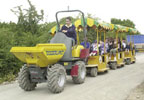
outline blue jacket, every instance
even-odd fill
[[[90,48],[90,43],[88,42],[86,42],[86,48]],[[82,44],[85,48],[85,42],[81,42],[81,46]]]
[[[77,44],[76,33],[75,27],[76,26],[72,25],[69,27],[65,26],[67,25],[62,25],[64,26],[61,28],[61,32],[63,30],[67,30],[67,32],[65,34],[66,36],[74,39]]]

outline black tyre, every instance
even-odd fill
[[[131,59],[129,58],[127,59],[126,60],[126,64],[129,65],[131,64]]]
[[[48,68],[47,73],[47,81],[49,90],[54,93],[59,93],[63,91],[65,86],[66,80],[66,73],[65,69],[62,65],[58,64],[53,65],[51,68]]]
[[[126,64],[122,64],[121,67],[124,67],[125,65]]]
[[[135,63],[136,63],[136,57],[135,59],[134,57],[135,61],[132,62]]]
[[[117,63],[116,62],[112,62],[110,65],[111,69],[116,70],[117,68]]]
[[[133,61],[133,64],[137,62],[135,61]]]
[[[92,69],[91,67],[90,74],[92,77],[96,77],[98,73],[98,71],[96,67],[93,67]]]
[[[18,78],[18,82],[20,87],[24,90],[26,91],[30,91],[35,89],[37,83],[34,83],[30,81],[30,74],[28,70],[28,67],[27,66],[23,66],[20,70]]]
[[[79,69],[78,67],[78,76],[77,77],[73,76],[72,78],[74,83],[77,84],[79,84],[84,83],[86,75],[86,70],[85,63],[82,61],[78,61],[74,64],[78,65]]]

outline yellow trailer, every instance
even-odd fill
[[[127,65],[137,62],[136,61],[135,55],[136,56],[134,44],[134,39],[132,39],[131,35],[130,37],[130,44],[129,42],[130,46],[130,50],[126,51],[125,52],[125,61]],[[137,33],[137,30],[132,28],[129,28],[128,32],[133,34]]]
[[[128,31],[127,27],[125,27],[118,25],[114,25],[114,28],[116,32],[116,40],[117,44],[116,45],[116,54],[115,58],[113,54],[109,60],[109,64],[110,68],[115,70],[116,69],[118,68],[116,67],[121,67],[125,65],[125,61],[124,63],[125,57],[125,53],[122,49],[122,47],[120,47],[121,49],[119,52],[118,47],[118,34],[121,34],[121,32],[127,32]],[[121,46],[122,44],[122,35],[120,41],[121,39]]]
[[[106,49],[105,46],[106,42],[105,39],[106,35],[106,31],[112,30],[113,28],[114,27],[110,24],[106,23],[101,23],[97,22],[97,23],[94,27],[96,31],[97,37],[96,36],[97,44],[97,48],[98,52],[97,55],[93,56],[89,56],[88,58],[87,67],[86,65],[87,69],[87,73],[91,73],[89,74],[93,77],[97,76],[97,73],[100,72],[108,72],[109,69],[108,64],[108,53],[106,53]],[[99,41],[101,41],[102,33],[103,31],[104,38],[103,36],[104,44],[104,52],[101,56],[98,45]]]
[[[125,61],[127,65],[131,64],[136,62],[135,54],[135,50],[131,50],[129,51],[125,51]]]

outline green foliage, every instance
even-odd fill
[[[112,18],[111,21],[112,24],[116,24],[129,27],[135,28],[135,26],[134,22],[128,19],[121,20],[121,19]],[[141,34],[139,31],[135,34]]]
[[[29,8],[27,9],[22,9],[22,7],[20,6],[15,7],[15,9],[11,9],[11,10],[14,14],[18,16],[17,29],[21,30],[19,31],[22,32],[20,31],[27,32],[31,32],[33,34],[38,34],[39,32],[39,27],[38,23],[43,20],[44,11],[43,10],[39,11],[42,13],[40,14],[39,15],[34,5],[32,5],[32,3],[28,0]]]
[[[121,19],[112,18],[111,21],[112,24],[115,24],[129,27],[135,28],[135,26],[134,22],[128,19],[121,20]],[[125,39],[127,38],[125,37],[129,34],[127,33],[122,33],[122,38]],[[141,34],[139,31],[135,34]],[[109,32],[109,33],[109,35],[112,35],[110,33],[114,33],[113,32]],[[111,36],[111,38],[112,37],[114,36]],[[120,34],[119,33],[119,35],[120,35]]]
[[[19,65],[21,65],[21,61],[20,63],[16,58],[15,60],[15,57],[9,52],[12,46],[15,45],[16,41],[15,43],[16,38],[15,40],[15,34],[10,30],[6,28],[1,28],[0,31],[0,40],[1,38],[0,47],[0,77],[4,76],[10,73],[16,74],[18,70],[19,66],[20,67]]]
[[[131,20],[127,19],[125,20],[124,18],[124,20],[113,18],[111,20],[112,25],[113,24],[118,24],[124,26],[135,28],[135,25]]]
[[[17,75],[18,72],[23,63],[20,61],[11,53],[10,52],[11,47],[16,46],[34,46],[38,43],[43,42],[43,43],[47,42],[47,41],[50,36],[49,34],[48,36],[48,30],[51,28],[47,29],[45,28],[49,25],[47,24],[43,25],[39,25],[39,22],[43,20],[43,14],[44,16],[43,10],[41,10],[41,14],[38,14],[34,5],[33,6],[29,0],[28,1],[30,7],[27,9],[22,9],[22,7],[20,6],[14,8],[19,10],[12,10],[13,13],[17,15],[18,19],[18,22],[16,23],[11,22],[9,23],[0,23],[0,44],[0,81],[14,79],[11,77],[10,79],[10,76],[15,75]]]

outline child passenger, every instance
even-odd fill
[[[94,43],[92,43],[91,47],[91,51],[90,56],[94,56],[97,55],[98,51],[97,46],[97,41],[95,39]]]

